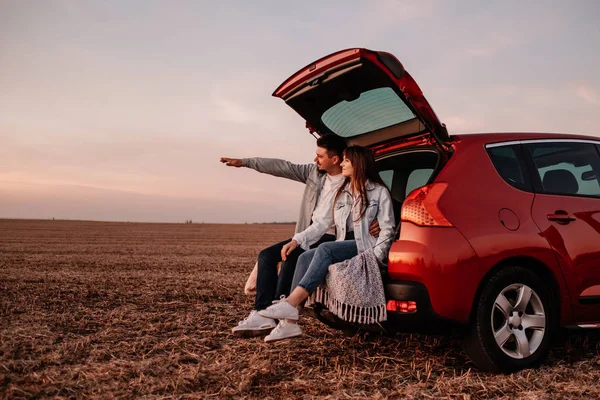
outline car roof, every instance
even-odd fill
[[[484,144],[506,142],[511,141],[548,139],[552,140],[559,139],[571,139],[600,141],[600,136],[570,134],[558,133],[545,133],[523,132],[508,132],[504,133],[478,133],[454,135],[451,137],[455,140],[472,143],[477,142]]]

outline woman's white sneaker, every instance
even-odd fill
[[[279,323],[264,340],[266,342],[272,342],[285,339],[299,336],[303,334],[301,328],[295,323],[291,323],[285,320],[279,321]]]
[[[248,317],[241,321],[239,323],[236,327],[232,328],[232,333],[237,335],[244,336],[258,336],[267,333],[277,325],[273,319],[263,317],[255,310],[253,310]]]
[[[291,305],[284,298],[278,302],[270,306],[263,310],[259,311],[259,314],[264,317],[268,318],[281,320],[282,319],[298,320],[299,314],[297,308]]]

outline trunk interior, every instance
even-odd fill
[[[379,174],[391,193],[394,209],[396,227],[400,220],[401,207],[404,200],[410,192],[431,182],[441,167],[439,154],[433,148],[420,148],[418,149],[409,149],[382,155],[377,158],[377,165],[379,170]]]

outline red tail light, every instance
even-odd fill
[[[410,222],[420,226],[440,226],[449,227],[453,226],[445,217],[438,207],[438,202],[449,184],[445,183],[434,183],[414,190],[407,196],[403,204],[401,213],[402,221]]]
[[[413,313],[417,311],[417,306],[415,301],[388,300],[386,307],[387,311],[395,312],[408,313]]]

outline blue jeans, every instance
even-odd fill
[[[254,310],[263,310],[269,306],[274,299],[278,299],[282,295],[286,296],[290,294],[292,281],[298,258],[304,251],[299,247],[287,256],[287,261],[281,262],[281,269],[277,277],[277,265],[281,260],[281,248],[293,239],[289,239],[262,250],[258,255],[258,273],[256,277],[256,296],[254,302]],[[315,248],[320,244],[327,241],[334,241],[336,236],[330,235],[324,235],[318,242],[314,244]]]
[[[311,293],[325,280],[330,265],[342,261],[352,258],[358,254],[357,248],[355,240],[346,240],[342,241],[328,242],[319,245],[318,248],[309,250],[300,255],[298,259],[292,283],[292,290],[299,286]]]

